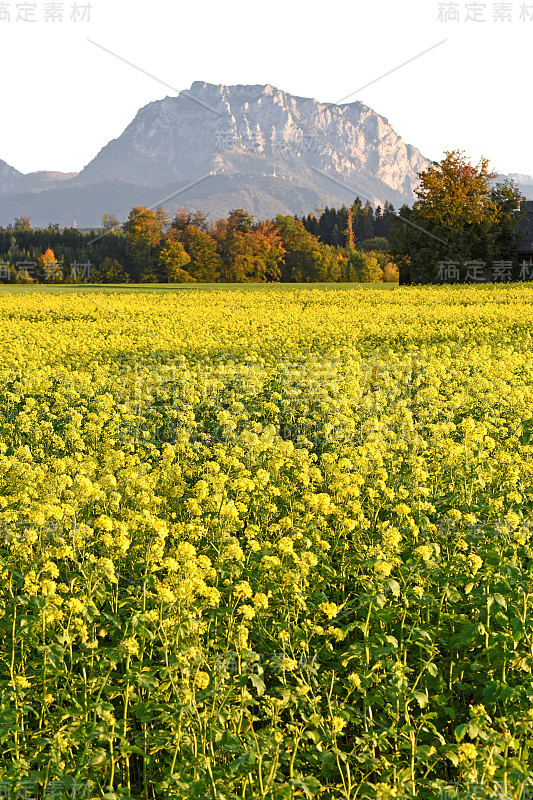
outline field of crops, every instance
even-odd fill
[[[419,288],[316,288],[105,293],[0,292],[0,570],[0,796],[95,798],[148,800],[231,799],[525,798],[533,785],[533,523],[533,287],[504,285]]]

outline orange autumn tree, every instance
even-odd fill
[[[233,282],[251,282],[278,281],[281,277],[280,263],[285,253],[279,229],[270,221],[265,221],[254,224],[253,217],[241,209],[232,211],[225,224],[225,231],[219,230],[223,237],[220,244],[224,262],[224,276],[226,280]]]
[[[60,266],[58,263],[53,250],[48,248],[43,255],[39,257],[38,262],[41,271],[45,281],[50,282],[54,282],[61,281],[63,277],[62,271]]]
[[[418,210],[423,211],[424,218],[434,220],[449,229],[448,234],[468,224],[493,224],[499,220],[499,209],[491,194],[493,180],[497,177],[497,173],[490,171],[488,159],[482,157],[478,165],[471,164],[466,158],[462,151],[457,150],[446,153],[443,161],[433,163],[428,169],[420,174],[420,186],[414,191],[418,199],[414,206]]]

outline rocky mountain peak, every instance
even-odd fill
[[[140,109],[120,137],[109,142],[78,175],[53,177],[54,173],[24,175],[0,161],[0,193],[4,193],[6,203],[0,203],[0,220],[22,214],[33,215],[35,225],[54,219],[62,224],[71,224],[72,209],[76,207],[76,220],[82,225],[99,224],[103,213],[112,213],[124,220],[133,205],[152,205],[175,192],[176,200],[166,206],[171,214],[177,206],[200,209],[213,216],[225,216],[234,208],[243,207],[258,218],[269,218],[279,213],[304,214],[326,206],[352,203],[356,196],[382,206],[387,199],[397,207],[414,201],[418,175],[430,163],[415,146],[405,143],[386,118],[359,101],[337,105],[291,94],[271,85],[226,85],[196,80],[187,91],[152,102]],[[16,203],[8,201],[14,193],[20,193]]]

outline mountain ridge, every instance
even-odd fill
[[[375,205],[413,203],[419,173],[431,163],[415,146],[404,142],[386,118],[359,101],[334,105],[287,93],[270,84],[239,84],[232,86],[195,81],[188,91],[145,104],[118,138],[109,141],[79,173],[38,172],[24,175],[0,160],[0,225],[9,224],[15,216],[30,215],[35,226],[53,221],[63,225],[98,226],[104,213],[112,213],[123,222],[132,205],[153,205],[175,193],[164,205],[171,214],[179,207],[204,210],[210,217],[225,216],[235,207],[244,207],[260,220],[281,213],[300,214],[353,201],[357,195]],[[522,185],[533,194],[533,179],[515,172]]]

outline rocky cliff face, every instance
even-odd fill
[[[313,183],[326,180],[318,173],[324,173],[360,192],[366,189],[370,200],[382,203],[393,196],[411,203],[418,173],[428,162],[415,147],[405,144],[386,119],[359,102],[339,106],[322,104],[315,100],[293,96],[272,86],[223,86],[196,82],[188,92],[150,104],[143,108],[121,136],[108,144],[80,174],[79,181],[84,185],[114,178],[156,186],[175,180],[192,180],[210,171],[221,174],[266,175]],[[332,182],[328,189],[338,195]]]

